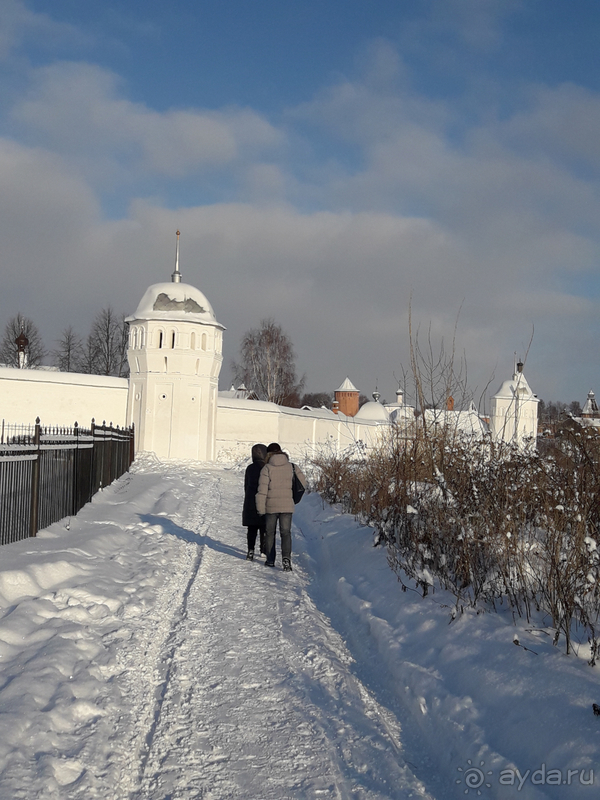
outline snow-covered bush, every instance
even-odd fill
[[[316,488],[328,502],[341,503],[343,508],[377,529],[379,539],[386,541],[389,563],[403,583],[413,582],[425,595],[437,585],[454,593],[458,607],[466,605],[507,606],[528,620],[536,610],[548,615],[556,632],[556,641],[563,634],[569,653],[574,625],[586,631],[592,646],[592,663],[600,646],[597,633],[600,608],[600,435],[569,425],[543,453],[475,440],[451,429],[422,430],[410,437],[395,429],[377,449],[358,459],[325,453],[315,460],[317,475]]]

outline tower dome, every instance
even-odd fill
[[[151,285],[146,291],[133,315],[127,318],[127,322],[133,322],[139,320],[150,320],[170,322],[189,322],[212,325],[223,328],[217,321],[213,308],[204,294],[194,286],[180,282],[164,282]]]
[[[373,392],[373,400],[366,403],[361,407],[355,416],[356,421],[366,421],[384,423],[390,423],[390,416],[387,410],[379,401],[380,394],[377,390]]]

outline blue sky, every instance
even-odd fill
[[[36,320],[49,349],[68,323],[86,335],[90,319],[104,305],[131,314],[148,284],[168,278],[172,270],[175,229],[180,228],[183,278],[205,292],[227,330],[221,386],[226,389],[242,333],[268,315],[281,322],[292,339],[309,390],[334,390],[347,375],[367,395],[376,386],[391,400],[397,379],[408,366],[408,310],[421,330],[451,340],[458,311],[457,350],[466,354],[472,388],[496,387],[512,369],[514,355],[528,352],[526,370],[531,386],[543,399],[584,400],[590,386],[597,389],[600,286],[600,72],[597,62],[600,16],[597,2],[537,0],[292,0],[197,2],[41,0],[1,0],[0,17],[0,326],[18,311]]]

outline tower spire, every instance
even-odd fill
[[[171,276],[172,282],[177,283],[181,282],[181,274],[179,270],[179,242],[180,232],[178,229],[176,232],[176,250],[175,269]]]

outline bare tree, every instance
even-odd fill
[[[41,337],[37,328],[31,319],[24,317],[20,312],[6,324],[0,348],[0,362],[8,366],[17,367],[23,366],[18,357],[18,348],[16,342],[17,338],[22,332],[28,340],[25,352],[27,357],[26,362],[26,367],[35,367],[41,365],[46,354]]]
[[[58,342],[58,347],[52,351],[53,363],[56,366],[62,371],[67,372],[75,372],[80,371],[82,362],[84,359],[84,349],[81,337],[76,334],[72,326],[68,326],[62,333],[61,338]]]
[[[118,376],[123,377],[129,377],[129,363],[127,357],[127,353],[129,342],[129,325],[126,321],[123,313],[120,319],[120,332],[118,354]]]
[[[415,386],[415,397],[420,414],[426,409],[445,409],[450,400],[457,401],[459,407],[464,406],[473,399],[467,385],[467,369],[465,357],[458,357],[456,353],[456,336],[460,310],[456,317],[451,346],[447,350],[443,337],[438,344],[434,344],[430,324],[425,342],[419,336],[419,328],[415,331],[412,324],[412,308],[409,303],[409,340],[411,371]]]
[[[334,392],[318,392],[316,393],[305,393],[300,400],[300,406],[309,406],[312,408],[319,408],[324,407],[330,409],[332,408]]]
[[[250,389],[255,391],[260,399],[283,405],[299,405],[300,397],[306,377],[297,380],[295,368],[295,354],[290,340],[273,318],[261,320],[260,328],[252,329],[244,335],[240,348],[240,363],[231,362],[236,381],[241,381]]]
[[[76,371],[87,374],[97,374],[98,348],[97,340],[91,332],[82,346],[81,357]]]
[[[569,402],[568,410],[570,414],[577,417],[581,416],[582,408],[580,402],[576,400]]]
[[[127,364],[126,357],[128,333],[124,316],[118,317],[110,306],[100,311],[93,322],[92,327],[84,348],[83,371],[104,375],[112,375],[122,377],[127,375]]]

